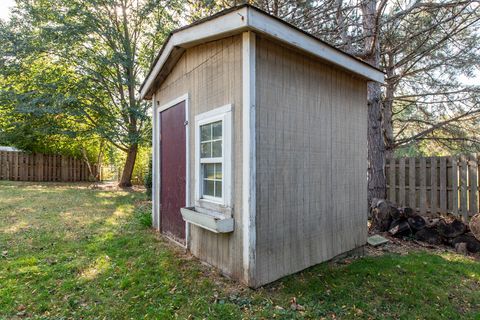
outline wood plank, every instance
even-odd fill
[[[420,186],[419,201],[420,212],[423,216],[426,212],[427,204],[427,182],[426,175],[427,171],[426,166],[426,158],[422,156],[419,160],[420,166],[419,171],[420,169],[420,183],[419,188]]]
[[[4,159],[4,152],[2,151],[0,151],[0,180],[3,180],[5,175],[5,173],[3,172],[7,171],[4,169],[6,161]]]
[[[39,162],[38,165],[38,181],[45,181],[44,178],[44,160],[45,156],[43,154],[39,154],[38,157]]]
[[[416,160],[414,157],[410,157],[409,159],[408,157],[409,163],[409,205],[412,209],[416,211],[417,207],[416,202]]]
[[[476,153],[469,155],[468,162],[468,166],[469,170],[468,174],[469,180],[469,216],[472,216],[478,213],[478,169],[477,154]]]
[[[433,213],[437,213],[438,211],[438,199],[437,194],[438,190],[437,171],[438,168],[437,163],[437,158],[435,157],[431,157],[430,160],[430,173],[431,171],[430,180],[431,191],[430,202],[430,212]]]
[[[440,161],[440,169],[439,173],[440,181],[440,194],[439,192],[440,212],[442,214],[446,214],[447,212],[447,158],[441,156]]]
[[[12,180],[13,174],[13,166],[14,156],[14,152],[11,152],[9,156],[9,170],[10,176],[9,174],[8,180]]]
[[[404,159],[403,157],[399,159],[399,171],[398,169],[399,175],[399,185],[398,196],[399,194],[398,204],[401,206],[406,206],[405,197],[405,157]]]
[[[13,179],[11,180],[17,181],[18,179],[18,174],[19,158],[19,154],[17,151],[14,155],[13,164]]]
[[[4,169],[3,151],[0,151],[0,180],[3,180],[4,178],[4,171],[3,167]]]
[[[467,159],[466,157],[462,155],[460,159],[460,203],[461,213],[465,220],[466,219],[468,218],[468,166]]]
[[[397,204],[396,199],[396,181],[395,177],[396,173],[396,160],[393,156],[387,160],[389,163],[389,200]]]
[[[451,176],[452,184],[452,210],[453,214],[458,215],[459,210],[458,183],[458,159],[455,157],[451,157],[450,160],[452,168]]]

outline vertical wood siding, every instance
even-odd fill
[[[196,174],[194,157],[195,141],[194,119],[196,115],[228,104],[233,105],[232,192],[233,214],[235,222],[235,231],[230,234],[216,234],[192,225],[190,227],[190,249],[194,255],[206,262],[219,268],[225,273],[237,279],[242,278],[242,204],[241,192],[242,174],[242,62],[242,47],[241,36],[239,35],[200,45],[186,50],[169,75],[155,94],[160,106],[186,93],[190,95],[189,108],[190,138],[190,169],[192,180],[190,184],[191,203],[194,203],[195,192],[193,180]]]
[[[338,69],[319,62],[264,38],[257,37],[256,84],[256,141],[257,145],[256,214],[256,285],[264,284],[308,267],[365,244],[367,235],[367,118],[366,83]]]

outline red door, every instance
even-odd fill
[[[185,121],[185,102],[181,102],[176,105],[160,113],[160,145],[161,187],[160,224],[161,232],[181,243],[185,245],[185,223],[182,218],[180,208],[185,206],[186,194],[186,144]]]

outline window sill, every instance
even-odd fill
[[[216,202],[208,199],[199,199],[195,200],[195,206],[196,210],[202,213],[210,214],[210,213],[214,214],[218,213],[221,214],[226,217],[233,217],[232,212],[232,208],[224,205],[221,203]]]
[[[185,208],[181,208],[181,212],[183,220],[210,231],[216,233],[226,233],[233,232],[234,228],[234,221],[231,217],[227,217],[221,213],[211,212],[202,212],[196,211],[194,207],[187,207]]]

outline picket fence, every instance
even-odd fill
[[[47,155],[36,153],[28,153],[12,151],[0,151],[0,180],[25,181],[47,181],[68,182],[91,181],[93,180],[89,172],[88,167],[85,161],[66,156],[52,155]],[[92,169],[94,175],[97,175],[97,169],[94,165]]]
[[[452,157],[420,157],[398,158],[388,158],[386,162],[387,190],[388,199],[401,206],[408,206],[423,214],[429,213],[450,214],[462,217],[466,220],[479,212],[479,158],[476,153]]]

